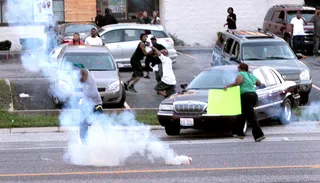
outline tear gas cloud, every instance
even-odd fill
[[[174,165],[187,164],[191,163],[191,158],[177,155],[168,145],[152,135],[150,131],[150,127],[142,124],[136,121],[134,113],[130,112],[124,112],[120,114],[105,115],[105,114],[95,115],[91,109],[90,101],[79,104],[79,96],[70,96],[70,101],[66,104],[67,108],[63,109],[59,118],[61,127],[69,130],[70,138],[68,142],[68,147],[63,158],[67,161],[77,165],[106,166],[113,166],[124,165],[126,160],[133,155],[140,155],[147,158],[152,162],[157,159],[163,159],[165,163]],[[63,71],[56,71],[54,65],[53,60],[46,53],[46,48],[47,37],[44,35],[34,35],[44,41],[42,47],[38,47],[38,45],[33,45],[32,39],[26,41],[30,48],[36,51],[30,53],[26,53],[21,56],[22,63],[25,69],[31,72],[39,72],[52,84],[49,89],[49,93],[61,97],[67,98],[66,94],[58,90],[54,90],[53,81],[60,81],[68,84],[70,92],[74,88],[81,86],[79,71],[75,69],[70,65],[63,67]],[[74,126],[78,129],[79,125],[86,116],[91,124],[89,129],[86,146],[81,144],[80,140],[79,133],[74,133]],[[20,11],[24,17],[33,17],[30,7],[33,7],[33,1],[19,1]],[[7,3],[7,16],[11,16],[17,13],[17,4],[11,3]],[[23,27],[15,32],[16,36],[22,38],[27,34],[32,35],[32,32],[27,33]],[[28,18],[23,25],[35,26],[32,18]],[[14,25],[15,21],[9,19],[9,26]],[[77,110],[72,110],[69,108],[77,108]]]

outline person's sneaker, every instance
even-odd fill
[[[128,88],[128,90],[132,92],[137,93],[137,92],[134,87],[134,85],[130,85]]]
[[[126,90],[128,90],[128,82],[124,82],[125,91]]]
[[[236,138],[240,139],[244,139],[244,136],[241,136],[234,134],[233,137]]]
[[[254,141],[256,142],[260,142],[265,139],[265,136],[263,136],[258,138]]]

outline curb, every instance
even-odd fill
[[[197,47],[181,46],[177,46],[175,47],[176,51],[181,52],[195,52],[200,53],[198,52],[205,53],[212,53],[212,52],[214,48],[212,47],[199,47],[201,46]]]
[[[60,127],[40,127],[38,128],[11,128],[13,129],[6,128],[0,129],[0,134],[4,134],[21,133],[65,133],[69,131],[78,131],[78,127],[70,127],[74,130],[68,130],[64,128]],[[151,131],[162,130],[165,128],[159,125],[154,125],[149,127]],[[133,129],[137,127],[133,126],[130,126],[132,127],[121,127],[124,129],[129,128]]]

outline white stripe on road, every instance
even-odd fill
[[[320,87],[317,86],[313,84],[313,86],[312,84],[313,88],[318,89],[316,90],[320,91]]]
[[[180,53],[182,52],[177,52],[178,54],[183,55],[184,55],[191,58],[196,60],[197,58],[188,54]]]
[[[129,105],[128,105],[126,101],[124,104],[124,107],[127,109],[131,109]]]

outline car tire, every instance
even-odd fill
[[[308,104],[309,99],[309,95],[300,95],[300,103],[301,105],[305,105]]]
[[[181,130],[180,126],[176,125],[166,125],[165,127],[165,131],[167,135],[172,136],[178,135],[180,134],[180,130]]]
[[[63,103],[61,103],[57,97],[52,96],[52,99],[53,103],[55,106],[56,107],[60,109],[63,107]]]
[[[291,122],[293,118],[292,102],[291,101],[289,98],[286,98],[283,103],[282,106],[281,113],[279,119],[280,117],[280,122],[283,124],[287,124]]]

